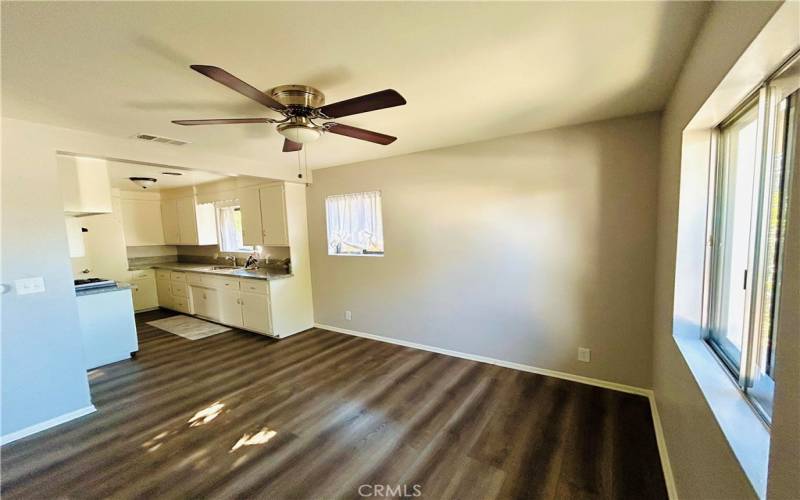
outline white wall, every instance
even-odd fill
[[[4,436],[41,422],[84,408],[91,405],[80,334],[64,221],[62,196],[58,178],[55,152],[41,149],[35,137],[2,123],[2,259],[0,281],[2,285],[2,327],[0,361],[2,368],[2,401],[0,413],[0,435]],[[17,296],[13,289],[15,279],[43,276],[46,288],[46,293]]]
[[[780,5],[769,2],[722,2],[714,4],[685,65],[664,114],[661,139],[662,157],[659,182],[658,240],[654,321],[653,383],[679,497],[690,499],[699,498],[730,499],[755,497],[755,493],[739,465],[673,339],[673,331],[698,327],[690,318],[696,317],[700,290],[696,289],[688,296],[675,297],[676,251],[692,251],[690,242],[682,242],[679,249],[677,239],[678,207],[681,169],[682,131],[734,63]],[[780,447],[797,440],[778,437],[773,432],[772,447]],[[678,269],[678,273],[696,273],[702,271],[695,266]],[[699,222],[694,229],[695,238],[704,234],[703,224]],[[692,214],[682,207],[681,218],[691,218]],[[679,317],[673,325],[673,304]],[[692,175],[703,175],[703,172],[688,172]]]
[[[652,309],[659,115],[651,114],[521,135],[316,171],[308,196],[315,319],[318,323],[641,387],[650,387]],[[385,257],[353,257],[326,255],[324,199],[330,194],[382,190],[385,243]],[[592,363],[577,362],[577,346],[592,347]],[[344,310],[352,310],[352,321],[344,320]]]

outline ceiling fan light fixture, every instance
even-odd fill
[[[158,180],[154,178],[144,177],[129,177],[129,180],[139,186],[143,189],[147,189],[149,187],[153,186]]]
[[[309,143],[315,141],[320,138],[322,134],[319,128],[312,125],[308,125],[301,123],[295,123],[291,122],[277,126],[278,132],[289,140],[296,143],[303,144]]]

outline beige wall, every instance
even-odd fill
[[[308,197],[315,318],[318,323],[641,387],[650,387],[652,309],[659,115],[650,114],[521,135],[346,166],[317,170]],[[382,190],[386,255],[382,257],[327,256],[324,199],[330,194]],[[592,363],[577,362],[578,345],[592,348]],[[344,320],[344,310],[352,310],[352,321]]]
[[[673,302],[680,302],[674,295],[674,286],[681,156],[681,133],[685,126],[778,7],[779,3],[753,2],[722,2],[714,5],[688,59],[665,111],[662,126],[662,159],[659,181],[658,248],[654,318],[654,350],[653,383],[679,496],[684,499],[717,498],[721,499],[752,498],[755,494],[732,452],[696,383],[673,340]],[[773,433],[772,449],[797,440]],[[782,487],[773,485],[770,477],[770,489]],[[776,412],[780,409],[776,397]]]

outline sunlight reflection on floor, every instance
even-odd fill
[[[221,412],[225,405],[218,401],[216,401],[206,408],[199,411],[192,417],[188,421],[190,427],[194,427],[206,424],[215,419]]]
[[[260,431],[253,435],[245,434],[236,442],[229,452],[231,453],[242,447],[267,443],[271,439],[276,435],[276,431],[263,427]]]

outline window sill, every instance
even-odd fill
[[[328,256],[339,257],[384,257],[384,254],[328,254]]]
[[[705,342],[693,332],[679,332],[677,327],[673,338],[686,362],[740,465],[754,489],[760,498],[766,498],[767,476],[770,439],[769,431],[736,385],[732,382],[727,373]]]

